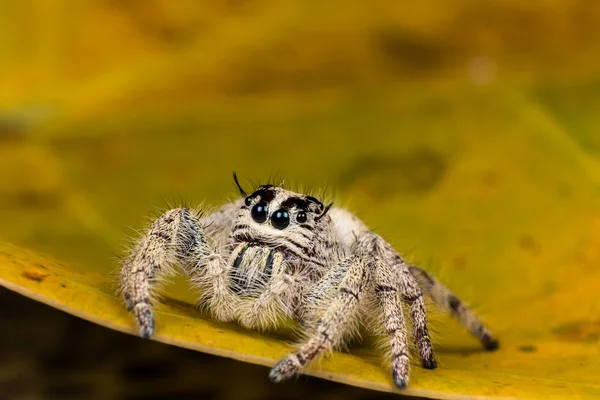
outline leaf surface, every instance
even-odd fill
[[[410,260],[430,270],[478,312],[501,341],[500,351],[487,353],[454,321],[431,308],[430,316],[440,368],[431,372],[414,365],[406,394],[436,398],[472,397],[550,399],[600,397],[600,117],[599,45],[600,7],[581,2],[555,1],[542,5],[425,1],[412,8],[390,0],[374,8],[370,2],[261,2],[250,12],[238,1],[225,6],[212,2],[70,2],[61,8],[45,0],[3,1],[0,25],[0,238],[0,282],[11,290],[110,328],[135,334],[132,320],[114,293],[115,256],[145,215],[168,202],[217,205],[234,193],[230,172],[261,181],[276,170],[291,183],[333,188],[335,203],[351,209]],[[268,366],[291,350],[287,334],[262,334],[211,321],[193,307],[194,294],[179,280],[158,308],[155,340]],[[377,390],[394,391],[386,362],[369,345],[337,354],[309,367],[308,374]]]

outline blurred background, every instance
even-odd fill
[[[600,30],[600,3],[592,0],[523,2],[451,0],[405,4],[395,1],[294,1],[92,0],[86,1],[0,0],[0,238],[49,254],[69,264],[103,273],[114,271],[123,246],[152,212],[180,202],[216,205],[235,195],[230,172],[235,170],[247,187],[276,175],[292,186],[328,188],[328,196],[355,212],[411,259],[435,271],[461,296],[483,308],[488,321],[515,348],[541,338],[554,338],[570,326],[589,342],[600,338],[599,301],[594,293],[600,278],[596,262],[600,261]],[[121,343],[105,350],[106,359],[121,359],[119,368],[126,370],[131,346],[146,346],[168,358],[168,366],[190,365],[190,356],[225,373],[266,375],[266,369],[147,343],[83,323],[2,291],[2,322],[12,331],[77,332],[68,336],[71,349],[112,341]],[[11,384],[13,398],[104,398],[101,392],[53,391],[46,388],[58,379],[53,373],[60,363],[67,388],[71,374],[91,361],[42,361],[44,352],[66,353],[65,348],[48,338],[47,350],[27,351],[4,329],[5,356],[25,367],[2,366],[0,384]],[[325,391],[348,398],[348,388],[328,383],[298,385],[286,393],[257,378],[255,398],[286,395],[290,398]],[[453,326],[441,337],[442,347],[468,338]],[[119,382],[129,399],[137,396],[134,372]],[[205,396],[231,397],[226,381]],[[88,379],[104,375],[113,361],[100,362]],[[378,394],[352,389],[353,396],[369,398]],[[579,295],[577,308],[570,307],[574,292]],[[527,303],[516,316],[508,312]],[[98,331],[94,341],[85,335]]]

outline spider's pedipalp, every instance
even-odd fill
[[[234,317],[237,299],[233,292],[231,282],[230,271],[231,267],[227,263],[223,255],[211,249],[211,253],[203,255],[199,254],[191,256],[187,264],[187,271],[193,286],[201,292],[201,296],[199,302],[200,306],[204,308],[216,319],[223,322],[231,321]]]
[[[246,328],[264,330],[277,327],[282,318],[291,316],[293,312],[291,305],[297,296],[297,278],[287,273],[287,265],[281,253],[264,247],[253,247],[258,253],[258,257],[249,256],[246,260],[241,260],[238,271],[239,276],[245,276],[245,282],[240,282],[248,296],[240,301],[238,312],[238,322]],[[264,268],[254,268],[254,277],[244,272],[252,267],[252,262],[260,266],[264,264]]]

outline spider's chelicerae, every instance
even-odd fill
[[[280,186],[262,185],[248,196],[233,174],[242,198],[226,205],[216,211],[205,215],[194,209],[182,208],[169,210],[159,217],[135,246],[121,268],[121,291],[128,309],[135,316],[142,337],[147,338],[154,334],[155,324],[152,307],[157,282],[173,272],[172,266],[179,265],[201,293],[200,303],[219,321],[237,320],[243,326],[254,329],[274,329],[280,321],[289,317],[295,320],[303,333],[303,341],[294,352],[280,361],[269,373],[271,381],[278,382],[293,376],[320,354],[342,346],[365,324],[376,335],[387,337],[393,380],[397,387],[405,387],[409,379],[409,347],[407,343],[407,326],[403,312],[403,302],[412,320],[412,335],[422,366],[429,369],[436,368],[437,364],[430,340],[423,295],[428,295],[440,307],[450,312],[489,350],[497,349],[499,343],[468,307],[439,282],[422,269],[406,263],[391,245],[348,211],[325,204],[313,197],[287,190]]]

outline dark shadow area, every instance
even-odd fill
[[[142,339],[110,330],[72,316],[4,289],[0,289],[0,399],[115,399],[119,400],[160,399],[356,399],[370,400],[399,398],[398,396],[361,389],[311,377],[300,376],[295,381],[274,385],[267,380],[268,368],[209,355]]]

